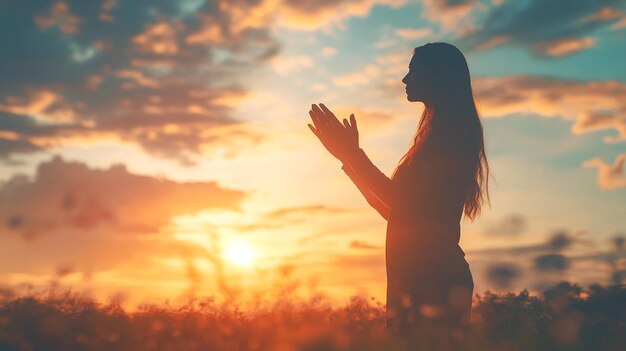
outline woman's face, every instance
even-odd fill
[[[423,76],[420,72],[421,67],[415,54],[413,56],[409,64],[409,71],[402,80],[406,87],[407,100],[413,102],[421,101],[424,102],[424,101]]]

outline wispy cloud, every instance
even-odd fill
[[[612,189],[622,188],[626,187],[626,170],[624,167],[626,163],[626,153],[622,153],[617,156],[613,164],[607,164],[602,159],[598,158],[589,159],[583,163],[583,167],[588,168],[597,168],[598,182],[601,188],[609,190]]]

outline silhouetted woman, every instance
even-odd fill
[[[413,102],[422,102],[425,106],[412,146],[402,158],[390,179],[375,166],[359,146],[357,125],[354,115],[342,123],[322,104],[313,106],[309,113],[315,126],[308,125],[328,150],[343,163],[342,168],[356,185],[371,206],[387,220],[386,245],[387,289],[387,306],[386,327],[392,330],[402,331],[425,319],[442,321],[455,326],[469,325],[474,283],[469,266],[459,245],[461,219],[463,214],[473,221],[479,214],[486,194],[488,199],[488,165],[485,154],[482,127],[473,97],[469,71],[463,54],[454,46],[444,43],[430,43],[414,49],[407,75],[401,80],[406,86],[407,100]]]

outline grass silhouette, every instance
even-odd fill
[[[25,296],[5,298],[0,304],[0,350],[251,350],[293,351],[350,350],[508,350],[623,350],[626,343],[626,289],[624,285],[603,286],[593,285],[587,290],[565,281],[547,290],[540,296],[530,296],[527,290],[517,293],[495,294],[490,292],[475,296],[471,329],[444,335],[436,325],[424,324],[417,327],[405,339],[388,333],[383,329],[384,305],[361,297],[353,297],[342,307],[333,307],[323,295],[302,299],[284,297],[271,302],[261,303],[251,310],[243,311],[234,301],[218,303],[212,297],[201,299],[193,298],[180,306],[148,304],[141,305],[133,312],[126,312],[115,298],[103,304],[68,290],[64,292],[54,289],[43,292],[32,292]]]

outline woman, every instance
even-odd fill
[[[387,307],[386,326],[395,331],[402,331],[423,320],[438,320],[453,326],[465,326],[469,325],[474,283],[469,266],[459,245],[460,233],[460,221],[463,214],[472,221],[479,216],[485,193],[488,202],[488,179],[489,171],[484,148],[482,125],[474,102],[469,71],[463,54],[454,46],[444,43],[429,43],[415,49],[409,65],[409,71],[402,81],[406,86],[407,99],[411,102],[422,102],[425,107],[412,146],[402,158],[390,179],[375,166],[359,146],[357,125],[354,115],[341,123],[323,104],[313,105],[309,113],[315,126],[308,126],[328,150],[343,163],[342,167],[367,200],[387,221],[386,246],[387,283]]]

